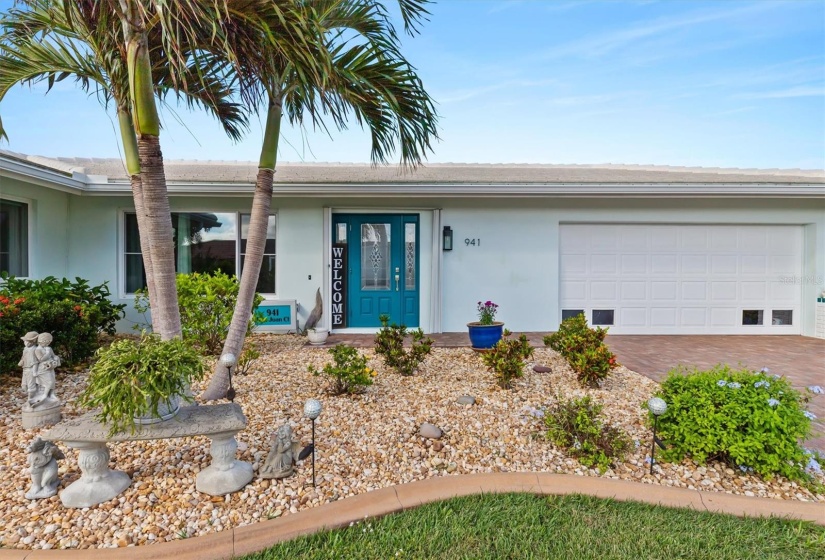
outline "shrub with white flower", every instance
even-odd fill
[[[735,468],[745,465],[756,474],[766,477],[781,475],[804,484],[815,484],[811,470],[806,470],[808,459],[799,443],[812,436],[811,421],[817,417],[805,409],[807,398],[783,377],[773,378],[766,368],[758,372],[745,369],[735,370],[723,364],[705,371],[693,371],[675,370],[664,380],[655,396],[662,398],[669,404],[667,411],[658,419],[658,434],[669,446],[662,452],[661,461],[678,462],[687,457],[700,464],[713,460],[724,461]]]

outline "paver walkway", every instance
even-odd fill
[[[740,335],[731,336],[709,335],[608,335],[606,342],[623,365],[658,382],[662,380],[668,371],[680,365],[705,369],[720,363],[751,368],[757,370],[767,366],[773,373],[784,375],[799,389],[816,384],[825,388],[825,340],[802,336]],[[814,423],[815,437],[807,442],[808,446],[825,452],[825,395],[814,396],[808,409],[819,418]],[[362,334],[332,334],[323,347],[329,347],[342,343],[358,347],[373,347],[374,335]],[[451,332],[430,335],[436,347],[469,347],[467,332]],[[543,337],[548,333],[533,332],[526,335],[535,347],[543,347]]]

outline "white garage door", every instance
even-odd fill
[[[560,227],[560,305],[563,318],[583,311],[591,324],[610,325],[613,334],[800,334],[801,285],[803,236],[801,226],[699,225],[647,225],[567,224]]]

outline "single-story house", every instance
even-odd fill
[[[374,168],[366,164],[279,164],[277,168],[268,243],[257,289],[267,298],[272,325],[290,329],[304,324],[320,288],[323,302],[322,325],[335,331],[372,332],[379,324],[379,314],[430,333],[459,331],[476,318],[476,302],[491,300],[499,305],[499,319],[515,331],[553,331],[564,317],[583,312],[592,324],[607,326],[617,334],[817,334],[817,310],[825,284],[825,171],[683,168],[660,166],[470,164],[431,164],[403,175],[394,167]],[[115,300],[131,303],[135,290],[145,285],[130,186],[124,165],[117,159],[50,158],[0,151],[0,268],[20,277],[81,277],[93,283],[108,282]],[[240,271],[256,170],[254,162],[166,161],[166,170],[176,238],[178,271]],[[130,305],[123,331],[139,319]],[[295,311],[275,305],[294,302]]]

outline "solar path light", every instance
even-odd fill
[[[658,417],[665,413],[667,409],[667,404],[662,398],[654,397],[647,402],[650,412],[654,415],[653,434],[653,440],[651,446],[651,453],[650,474],[653,475],[653,468],[655,461],[655,450],[657,444],[660,448],[664,449],[664,443],[658,438],[656,434]]]
[[[315,477],[315,420],[319,417],[323,407],[321,402],[315,399],[310,399],[305,402],[303,413],[305,417],[309,418],[312,423],[312,442],[302,450],[298,458],[301,460],[305,459],[308,455],[312,454],[312,484],[314,488],[316,486]]]
[[[222,355],[220,359],[222,364],[227,367],[229,376],[229,387],[226,393],[226,397],[230,402],[234,402],[234,398],[236,393],[232,385],[232,367],[236,365],[237,359],[235,355],[230,353],[227,353]]]

